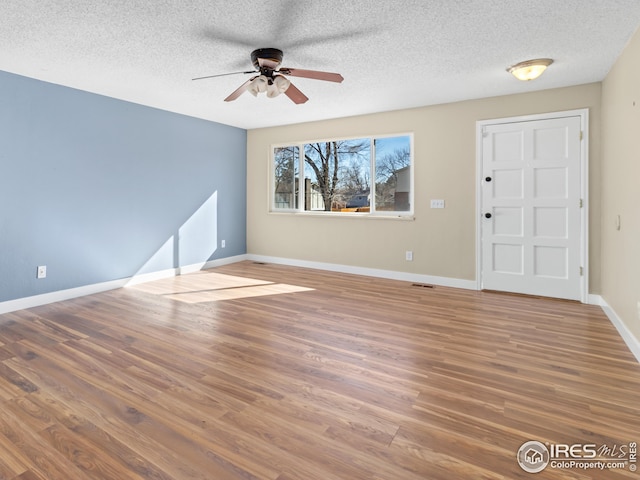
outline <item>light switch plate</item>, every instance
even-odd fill
[[[445,203],[444,199],[431,199],[431,208],[445,208]]]

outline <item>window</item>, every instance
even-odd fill
[[[274,171],[275,175],[274,196],[274,209],[296,209],[298,206],[298,179],[299,157],[299,147],[284,147],[274,149]]]
[[[322,141],[302,144],[274,147],[272,159],[272,211],[287,212],[330,212],[344,214],[369,214],[388,215],[409,214],[413,211],[412,172],[412,135],[388,137],[371,137]]]

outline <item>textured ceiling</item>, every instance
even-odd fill
[[[629,0],[327,0],[317,1],[179,0],[2,0],[0,7],[0,70],[247,129],[340,117],[595,82],[602,80],[640,23],[640,0]],[[229,104],[222,100],[250,76],[239,74],[192,82],[193,77],[252,69],[249,52],[262,46],[284,49],[283,66],[339,72],[346,80],[341,84],[289,77],[311,99],[304,105],[294,105],[285,95],[272,99],[245,94]],[[552,57],[556,62],[535,82],[519,82],[504,71],[512,63],[538,57]]]

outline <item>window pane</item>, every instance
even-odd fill
[[[274,209],[298,209],[298,182],[299,160],[299,147],[274,148],[274,182]]]
[[[322,142],[304,145],[304,173],[305,181],[304,190],[305,194],[304,205],[304,210],[311,211],[364,212],[369,212],[370,198],[370,139],[356,139]]]
[[[375,170],[376,174],[375,197],[375,211],[410,211],[411,185],[411,144],[409,136],[381,138],[375,140]]]

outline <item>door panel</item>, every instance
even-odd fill
[[[582,290],[580,261],[582,240],[581,209],[581,119],[578,115],[568,117],[490,125],[483,127],[482,163],[481,282],[481,288],[580,300]]]
[[[504,274],[510,274],[523,275],[523,250],[521,245],[513,244],[502,244],[497,242],[493,244],[493,273]]]
[[[493,199],[522,199],[524,196],[524,188],[523,173],[522,169],[503,169],[494,171],[493,176],[494,181],[491,184],[493,191]]]
[[[566,239],[568,235],[568,226],[567,209],[559,207],[534,207],[534,235],[537,237],[546,237],[551,238]]]

